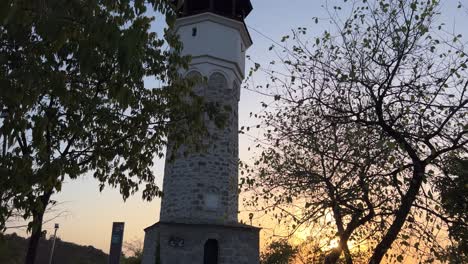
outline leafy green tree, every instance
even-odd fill
[[[187,100],[193,82],[178,78],[178,68],[187,67],[188,58],[180,58],[181,45],[170,29],[176,18],[171,1],[167,0],[132,1],[80,0],[63,1],[59,0],[8,0],[0,2],[0,98],[2,154],[0,158],[0,228],[4,228],[5,222],[12,210],[20,212],[24,219],[30,219],[29,228],[32,233],[25,263],[34,263],[38,243],[41,232],[44,213],[54,193],[60,192],[63,182],[67,179],[74,179],[89,172],[100,182],[100,191],[107,185],[118,188],[125,199],[143,187],[143,198],[149,200],[160,194],[151,166],[155,157],[163,157],[168,134],[172,134],[175,148],[180,143],[195,142],[195,138],[203,133],[202,110],[204,106],[200,99]],[[155,21],[150,12],[159,12],[170,26],[162,37],[150,31],[151,24]],[[144,76],[152,76],[167,86],[151,89],[144,86]],[[190,134],[180,130],[187,129],[176,125],[183,121],[190,129]]]
[[[267,194],[269,206],[275,208],[279,219],[291,217],[292,232],[305,225],[314,230],[321,230],[322,236],[314,239],[325,241],[339,236],[338,248],[323,252],[323,260],[327,263],[337,263],[344,252],[347,262],[352,262],[352,253],[348,246],[350,240],[358,241],[366,239],[369,233],[381,232],[387,218],[395,208],[390,205],[398,201],[392,197],[399,195],[393,190],[381,190],[387,195],[383,196],[373,195],[373,189],[384,185],[381,179],[386,172],[382,167],[388,159],[389,150],[385,147],[377,148],[381,137],[368,130],[359,129],[352,125],[338,126],[329,120],[322,118],[318,119],[310,118],[306,113],[312,110],[308,107],[297,108],[284,106],[279,117],[274,113],[265,113],[265,120],[270,120],[277,130],[274,134],[267,135],[267,139],[276,139],[275,146],[263,151],[259,160],[258,176],[259,185],[262,189],[262,194]],[[331,215],[336,227],[331,227],[331,221],[322,221]]]
[[[260,263],[263,264],[287,264],[294,260],[295,257],[298,252],[298,249],[290,244],[286,239],[280,239],[282,240],[277,240],[270,243],[265,251],[261,254],[261,258]]]
[[[281,57],[264,68],[258,63],[252,71],[262,71],[270,76],[270,82],[259,92],[271,95],[274,101],[260,116],[265,134],[260,140],[261,154],[254,167],[244,166],[245,183],[256,191],[251,202],[261,210],[292,222],[293,231],[300,225],[313,224],[322,219],[328,219],[324,225],[336,228],[328,235],[340,238],[336,252],[329,252],[324,261],[328,263],[336,263],[344,253],[346,264],[354,261],[347,242],[365,241],[371,250],[368,263],[379,263],[386,257],[391,261],[403,262],[405,255],[414,252],[424,261],[443,260],[443,245],[438,243],[436,230],[448,229],[457,217],[441,210],[443,201],[436,188],[438,181],[448,177],[441,172],[448,168],[444,162],[449,156],[462,157],[467,155],[468,131],[466,120],[468,113],[468,81],[467,68],[468,58],[460,35],[445,34],[443,25],[436,24],[440,5],[439,1],[392,0],[370,1],[345,1],[350,5],[332,7],[330,21],[336,30],[311,39],[307,34],[307,28],[301,27],[282,39],[282,43],[271,47]],[[339,17],[342,9],[352,14],[348,17]],[[292,47],[286,46],[290,38],[294,43]]]
[[[449,258],[452,263],[462,263],[468,261],[468,159],[451,158],[446,161],[449,165],[446,172],[447,177],[442,178],[438,184],[437,183],[441,198],[443,210],[447,213],[449,218],[451,219],[449,227],[449,234],[453,241],[453,245],[449,246]]]

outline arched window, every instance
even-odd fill
[[[208,88],[206,92],[206,97],[205,99],[209,101],[218,101],[222,100],[225,94],[227,87],[228,86],[226,77],[221,73],[219,72],[214,72],[214,73],[210,75],[208,82]]]
[[[218,72],[216,72],[212,74],[209,79],[208,85],[210,89],[220,90],[228,88],[227,87],[227,81],[224,75]]]
[[[196,83],[193,88],[194,93],[198,95],[198,96],[202,96],[204,95],[203,82],[202,84],[203,79],[202,75],[197,71],[193,70],[186,75],[186,78],[191,80],[192,81],[196,82]]]
[[[205,242],[204,249],[204,264],[218,264],[218,241],[214,239],[209,239]]]
[[[192,78],[197,77],[201,78],[202,76],[199,72],[195,70],[192,70],[188,73],[187,73],[186,77],[188,78]]]

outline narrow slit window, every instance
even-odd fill
[[[194,38],[197,34],[197,29],[198,28],[194,27],[192,29],[192,35]]]

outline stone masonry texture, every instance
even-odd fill
[[[160,223],[145,230],[148,240],[161,242],[157,246],[153,244],[151,249],[147,249],[146,237],[145,240],[145,254],[151,256],[144,256],[142,264],[203,264],[204,250],[204,245],[208,239],[215,239],[219,242],[218,264],[246,264],[259,263],[259,248],[258,244],[259,236],[259,229],[247,226],[232,226],[177,224],[164,223]],[[179,244],[171,244],[170,241],[179,241]]]
[[[238,211],[238,120],[238,101],[237,97],[239,86],[228,85],[226,78],[220,73],[214,73],[210,77],[207,85],[198,88],[197,93],[202,94],[208,102],[217,102],[222,108],[226,106],[231,109],[227,113],[229,117],[223,129],[219,128],[206,117],[209,136],[205,141],[206,148],[200,153],[184,155],[180,152],[172,162],[166,161],[163,190],[164,194],[161,209],[161,221],[183,223],[236,223]],[[208,196],[214,199],[215,206],[210,207],[206,204]]]

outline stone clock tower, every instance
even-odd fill
[[[190,68],[184,75],[206,77],[209,83],[195,88],[196,92],[206,100],[230,106],[231,110],[229,119],[224,128],[220,129],[207,121],[210,138],[205,139],[209,146],[204,152],[177,157],[173,162],[166,161],[160,218],[159,222],[145,229],[143,264],[259,264],[259,229],[238,223],[238,106],[240,92],[240,85],[244,77],[245,59],[245,51],[253,44],[243,20],[253,8],[249,0],[180,0],[180,12],[175,28],[184,47],[183,54],[192,56]]]

